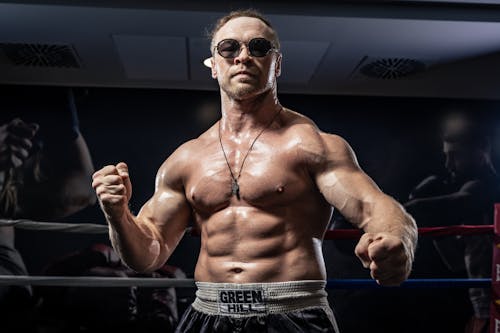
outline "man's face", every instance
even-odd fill
[[[452,178],[459,179],[466,177],[474,176],[476,173],[484,163],[485,159],[485,154],[480,148],[476,147],[467,146],[463,144],[447,142],[445,141],[443,145],[443,151],[446,158],[445,167]]]
[[[248,46],[248,42],[254,38],[264,38],[272,42],[272,31],[260,19],[249,17],[239,17],[229,21],[218,31],[214,37],[214,45],[225,39],[234,39],[242,44],[239,55],[234,58],[223,58],[215,49],[212,60],[212,77],[217,79],[220,87],[231,99],[242,100],[254,97],[274,88],[276,84],[276,77],[280,75],[281,56],[279,53],[271,51],[265,57],[254,57],[249,53]]]

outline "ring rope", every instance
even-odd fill
[[[90,287],[130,287],[134,286],[147,287],[164,287],[187,288],[195,287],[194,279],[179,279],[155,278],[114,277],[76,276],[18,276],[0,275],[0,285],[27,285],[50,286],[67,286]]]
[[[435,227],[426,227],[418,228],[418,232],[419,236],[429,236],[438,237],[442,236],[463,235],[472,235],[489,234],[493,234],[494,230],[494,225],[459,225],[457,226]],[[333,230],[328,230],[325,235],[324,240],[342,239],[355,239],[361,237],[363,232],[358,229],[337,229]]]
[[[195,287],[194,279],[173,279],[106,277],[24,276],[0,275],[0,285],[24,285],[57,286],[102,287],[129,287],[133,286],[148,287],[164,287],[187,288]],[[0,219],[0,227],[7,226],[30,230],[55,231],[74,233],[97,234],[107,233],[109,229],[107,225],[103,225],[88,223],[67,223],[36,221],[25,219]],[[404,282],[398,288],[490,288],[492,279],[411,279]],[[419,235],[436,236],[491,234],[494,230],[493,225],[462,225],[458,226],[419,228]],[[372,279],[328,279],[327,284],[327,289],[365,289],[382,288]],[[362,231],[354,229],[338,229],[326,231],[325,239],[356,239],[362,235]],[[192,228],[187,228],[185,233],[194,236],[199,236],[199,230]]]
[[[103,225],[87,223],[65,223],[53,222],[35,221],[24,219],[19,219],[15,220],[9,219],[0,219],[0,227],[13,226],[20,229],[30,230],[47,231],[56,231],[72,233],[97,234],[102,234],[107,233],[109,229],[107,225]]]
[[[88,223],[64,223],[54,222],[34,221],[26,219],[0,219],[0,227],[5,226],[13,226],[17,228],[29,230],[52,231],[56,231],[73,233],[96,234],[101,234],[108,233],[109,230],[107,225],[94,224]],[[426,227],[418,229],[419,235],[424,236],[432,236],[437,237],[441,236],[464,235],[492,234],[494,230],[494,225],[460,225],[458,226],[436,227]],[[324,238],[325,240],[344,239],[354,239],[358,238],[362,235],[362,231],[357,229],[336,229],[327,231]],[[186,229],[186,234],[193,236],[199,236],[199,230],[190,227]]]
[[[195,281],[191,279],[146,278],[123,277],[67,276],[18,276],[0,275],[0,285],[26,285],[49,286],[66,286],[89,287],[160,287],[191,288],[195,287]],[[403,288],[407,289],[416,288],[487,288],[491,287],[491,279],[485,278],[478,278],[474,279],[408,279],[399,286],[394,288]],[[327,282],[327,289],[363,289],[386,288],[379,285],[373,279],[329,279]]]
[[[398,287],[388,287],[391,288],[402,288],[406,289],[425,288],[491,288],[492,279],[488,278],[476,278],[472,279],[462,278],[444,278],[442,279],[409,279],[405,281]],[[365,289],[388,288],[378,285],[375,280],[367,279],[329,279],[327,282],[327,288],[332,289]]]

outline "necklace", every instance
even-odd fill
[[[238,182],[246,160],[255,143],[267,128],[268,129],[280,113],[283,108],[282,106],[276,113],[269,123],[261,130],[252,142],[243,159],[238,174],[235,176],[232,170],[222,143],[221,132],[221,126],[219,121],[218,131],[219,137],[219,142],[227,165],[232,179],[231,184],[231,192],[233,196],[234,194],[239,201],[240,199],[240,188]]]

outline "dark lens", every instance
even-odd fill
[[[239,52],[240,48],[240,45],[238,41],[231,39],[227,39],[219,42],[217,46],[218,53],[223,57],[226,58],[233,58],[237,56]]]
[[[249,44],[248,44],[251,55],[257,57],[265,57],[272,47],[272,46],[271,42],[263,38],[255,38],[251,40],[250,40]]]

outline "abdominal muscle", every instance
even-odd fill
[[[306,220],[301,218],[299,213],[292,216],[277,213],[273,214],[249,206],[234,207],[230,206],[216,213],[206,220],[198,220],[202,238],[200,253],[195,271],[195,280],[205,282],[242,283],[275,282],[305,280],[326,280],[326,273],[322,254],[321,237],[326,225],[321,224],[315,227],[310,219]]]

